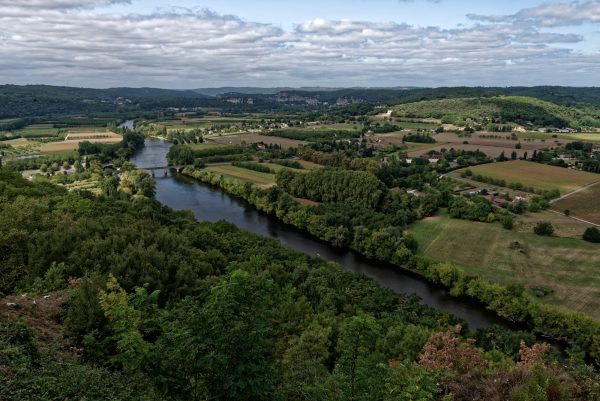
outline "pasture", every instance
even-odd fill
[[[269,187],[275,184],[275,174],[269,174],[229,165],[216,165],[206,167],[206,170],[223,175],[228,177],[250,182],[255,183],[263,187]]]
[[[469,274],[481,276],[491,281],[503,284],[520,284],[530,291],[540,288],[550,289],[551,293],[539,300],[552,304],[559,305],[600,319],[600,277],[597,270],[600,265],[600,245],[592,244],[576,239],[538,236],[531,233],[504,230],[500,225],[451,219],[447,215],[443,215],[425,219],[414,224],[410,230],[419,244],[419,253],[437,261],[448,261],[461,266]]]
[[[475,174],[479,174],[483,176],[504,180],[508,183],[520,183],[527,187],[531,187],[541,190],[546,190],[559,189],[562,194],[566,194],[577,189],[595,182],[600,181],[600,175],[596,174],[542,164],[528,161],[515,160],[505,162],[485,164],[468,168]],[[464,170],[458,170],[459,173]]]
[[[535,213],[528,213],[516,216],[515,225],[515,230],[519,232],[529,233],[533,232],[535,225],[541,221],[546,221],[551,223],[555,230],[554,235],[558,237],[567,238],[581,239],[584,232],[591,225],[567,216],[563,213],[564,209],[560,211],[554,210],[545,210]]]
[[[596,224],[600,224],[600,183],[595,185],[589,186],[581,190],[555,202],[552,205],[552,209],[561,212],[565,210],[570,210],[572,216],[589,221]]]

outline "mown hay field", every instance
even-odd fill
[[[559,189],[561,194],[565,194],[587,185],[600,181],[600,175],[596,174],[542,164],[528,161],[518,160],[504,162],[487,164],[468,168],[475,174],[479,174],[483,176],[504,180],[508,183],[520,183],[527,187],[543,190]]]
[[[563,199],[559,200],[552,205],[552,209],[562,212],[569,210],[572,216],[589,221],[596,224],[600,224],[600,183],[595,185],[587,187]]]

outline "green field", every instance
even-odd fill
[[[279,170],[286,169],[291,170],[295,172],[301,172],[299,173],[311,171],[307,169],[296,169],[280,165],[275,163],[270,163],[266,162],[261,164],[269,168],[276,172],[281,171]]]
[[[511,161],[481,165],[469,168],[474,174],[478,174],[496,179],[502,179],[509,183],[520,183],[527,187],[531,187],[541,190],[546,190],[559,189],[563,195],[581,187],[595,182],[600,181],[600,175],[596,174],[547,165],[528,161],[515,160]]]
[[[229,165],[219,165],[217,166],[210,166],[205,169],[209,171],[245,181],[252,182],[264,187],[275,185],[275,174],[269,174]]]
[[[299,163],[307,170],[315,170],[321,168],[323,168],[323,166],[309,161],[302,160],[298,160]]]
[[[534,139],[547,141],[549,142],[557,139],[561,139],[574,141],[600,142],[600,133],[595,133],[589,132],[568,134],[564,133],[553,133],[531,132],[518,132],[520,133],[515,133],[519,139]]]
[[[52,124],[37,124],[35,125],[30,125],[22,129],[14,131],[14,135],[20,135],[24,137],[48,136],[49,137],[56,136],[59,129],[54,128]]]
[[[410,230],[419,243],[420,253],[434,260],[452,262],[463,267],[468,274],[479,275],[491,281],[503,284],[522,284],[526,289],[543,288],[550,289],[552,293],[540,299],[547,303],[564,306],[568,308],[600,319],[600,275],[597,270],[600,265],[600,245],[591,244],[580,240],[567,238],[541,237],[531,233],[522,233],[503,229],[499,225],[451,219],[445,214],[416,222]],[[510,246],[516,242],[520,243],[519,249]]]
[[[204,150],[224,147],[225,145],[219,143],[211,142],[204,142],[206,143],[191,144],[187,144],[187,146],[194,150]]]

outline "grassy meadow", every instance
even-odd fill
[[[597,270],[600,265],[600,245],[592,244],[577,239],[539,236],[529,233],[504,230],[500,225],[452,219],[444,214],[414,223],[410,230],[419,244],[421,254],[438,261],[449,261],[461,266],[470,274],[479,275],[491,281],[506,284],[520,284],[530,290],[541,288],[550,290],[550,294],[540,299],[544,302],[562,306],[600,319],[600,275]]]
[[[224,175],[228,177],[250,182],[255,183],[263,187],[267,187],[275,185],[275,175],[266,173],[259,172],[243,168],[230,165],[219,165],[215,166],[207,166],[205,170]]]

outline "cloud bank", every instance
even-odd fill
[[[600,54],[575,51],[567,45],[582,41],[583,37],[576,33],[548,32],[541,28],[557,24],[552,17],[562,7],[567,7],[570,24],[593,20],[598,14],[591,14],[599,2],[552,4],[523,10],[512,16],[470,16],[478,21],[473,26],[450,29],[434,27],[417,27],[400,23],[316,19],[300,23],[293,29],[287,30],[273,25],[246,21],[234,16],[217,14],[208,10],[168,9],[145,15],[133,14],[127,15],[100,13],[89,8],[120,2],[116,0],[25,0],[17,3],[0,0],[0,83],[45,83],[82,86],[152,86],[184,88],[236,85],[282,86],[287,85],[363,86],[516,85],[548,84],[569,85],[591,85],[600,77]],[[587,10],[580,13],[571,8]]]

